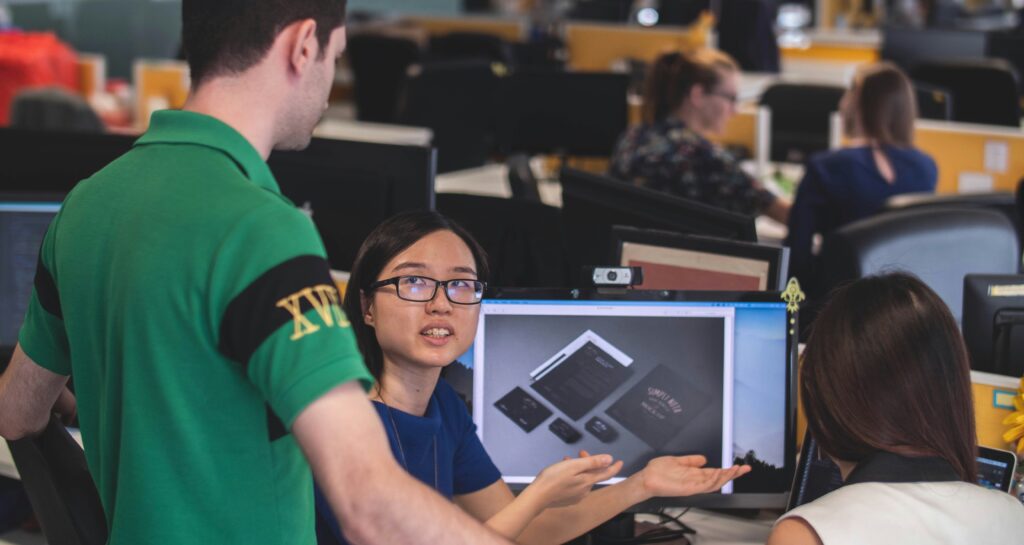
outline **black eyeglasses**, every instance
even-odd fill
[[[372,283],[366,291],[370,292],[388,285],[395,285],[398,298],[413,302],[427,302],[433,300],[437,293],[438,286],[443,286],[445,294],[449,301],[455,304],[466,305],[475,305],[481,302],[487,283],[473,279],[459,279],[441,280],[420,276],[398,276]]]
[[[722,98],[728,101],[734,105],[738,104],[739,98],[736,94],[732,94],[722,91],[712,91],[707,93],[708,95],[715,96]]]

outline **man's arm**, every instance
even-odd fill
[[[351,382],[337,387],[316,400],[300,413],[292,427],[292,431],[310,463],[315,477],[332,506],[347,539],[359,545],[406,544],[510,544],[415,479],[395,462],[378,416],[360,386]]]
[[[55,410],[63,415],[73,415],[75,408],[75,399],[65,387],[69,377],[54,373],[38,365],[27,356],[18,345],[6,370],[0,377],[0,436],[10,440],[15,440],[41,431],[50,419],[50,410]]]

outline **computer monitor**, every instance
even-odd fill
[[[309,212],[325,244],[331,268],[350,271],[359,247],[374,228],[390,216],[401,211],[434,209],[434,180],[436,169],[436,151],[427,147],[398,145],[314,138],[308,148],[300,151],[274,152],[268,162],[285,196]]]
[[[611,178],[563,167],[560,177],[562,189],[562,211],[566,239],[572,255],[570,260],[575,267],[616,264],[612,239],[612,226],[618,225],[665,230],[687,234],[705,235],[734,240],[757,242],[754,218]]]
[[[2,192],[48,192],[67,193],[80,181],[86,179],[129,150],[136,138],[131,136],[67,131],[48,131],[0,128],[0,149],[4,150],[2,169]]]
[[[664,455],[703,454],[712,466],[750,463],[754,470],[717,493],[687,498],[665,498],[644,504],[641,508],[674,505],[744,508],[784,506],[794,464],[794,408],[791,398],[796,345],[786,306],[778,292],[709,292],[557,290],[508,289],[491,291],[483,301],[473,352],[473,415],[482,441],[506,481],[515,488],[525,486],[546,466],[581,451],[607,453],[624,462],[622,477],[636,472],[654,457]]]
[[[880,55],[883,60],[891,61],[906,71],[912,70],[918,65],[926,62],[975,59],[984,58],[986,53],[986,33],[979,31],[944,29],[919,29],[900,27],[885,27],[883,33]]]
[[[918,118],[948,121],[952,119],[953,105],[952,93],[947,89],[943,87],[914,81],[913,86],[918,109]]]
[[[964,278],[962,325],[963,334],[971,360],[971,367],[975,370],[1018,377],[1024,374],[1024,275],[997,275],[971,274]]]
[[[547,153],[607,157],[612,154],[615,144],[628,127],[628,109],[627,96],[631,78],[628,74],[570,72],[555,70],[519,70],[503,81],[498,119],[498,147],[507,153]]]
[[[805,433],[787,506],[787,511],[811,502],[842,487],[844,483],[839,467],[820,448],[809,431]],[[982,487],[1009,492],[1015,467],[1013,454],[1005,451],[980,446],[976,459],[978,472],[977,483]]]
[[[33,288],[41,243],[48,227],[61,208],[60,196],[42,196],[37,200],[26,195],[12,194],[0,194],[0,299],[3,303],[0,313],[0,354],[7,354],[17,341]]]
[[[643,268],[643,282],[635,287],[641,289],[745,291],[783,290],[787,281],[789,250],[785,247],[762,245],[694,235],[687,235],[666,231],[616,226],[612,230],[612,238],[616,251],[615,262],[622,266],[638,266]]]

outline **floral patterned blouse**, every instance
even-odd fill
[[[610,174],[622,180],[739,213],[755,215],[764,211],[776,198],[773,194],[756,186],[754,180],[743,171],[734,157],[689,128],[680,120],[674,118],[630,128],[618,142],[611,161]]]

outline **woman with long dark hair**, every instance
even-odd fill
[[[474,340],[487,273],[487,262],[481,247],[457,224],[434,212],[412,212],[396,216],[380,225],[365,241],[357,256],[343,303],[368,368],[378,381],[370,393],[399,463],[414,476],[452,500],[470,514],[502,534],[521,543],[565,543],[633,505],[655,496],[683,496],[712,491],[749,471],[749,465],[723,469],[702,468],[706,460],[702,456],[662,457],[652,460],[643,470],[616,484],[590,493],[591,485],[616,475],[622,464],[604,455],[566,460],[549,466],[517,497],[513,495],[480,442],[464,402],[440,376],[441,370],[465,352]],[[323,544],[343,539],[337,525],[326,509],[319,511],[324,523],[317,530]]]
[[[1024,539],[1024,507],[1013,496],[976,485],[976,439],[968,357],[958,327],[944,302],[918,279],[903,273],[864,278],[836,291],[818,317],[804,353],[800,379],[800,392],[810,431],[822,451],[835,460],[843,475],[844,487],[786,514],[773,531],[768,545],[910,544],[1019,543]]]
[[[809,287],[814,285],[815,263],[812,252],[814,234],[824,235],[846,224],[879,212],[889,197],[910,192],[933,192],[937,182],[937,168],[932,158],[913,146],[914,123],[917,113],[915,94],[909,78],[896,66],[886,62],[861,67],[839,105],[847,144],[843,149],[819,153],[808,159],[803,179],[798,187],[789,219],[789,230],[786,243],[791,249],[791,273]]]

